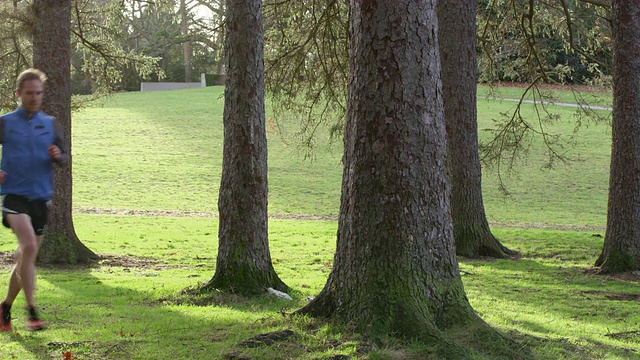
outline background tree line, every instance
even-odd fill
[[[87,94],[108,90],[138,91],[141,81],[197,81],[201,73],[224,74],[224,0],[159,0],[151,1],[73,0],[72,6],[72,94]],[[563,82],[573,84],[609,84],[611,76],[611,25],[608,19],[609,8],[594,1],[566,0],[555,2],[527,2],[504,0],[482,0],[478,2],[479,81],[532,82],[539,78],[544,82]],[[321,89],[329,98],[338,97],[345,90],[336,79],[346,79],[348,4],[345,0],[268,1],[264,2],[267,52],[267,62],[272,65],[267,79],[283,82],[285,74],[278,69],[296,70],[290,73],[315,83],[316,92]],[[2,0],[0,10],[0,44],[1,104],[11,104],[14,73],[32,62],[33,15],[31,10],[32,0]],[[341,105],[329,105],[326,110],[344,109],[344,99]],[[318,81],[324,75],[335,84],[330,87],[327,81]],[[283,84],[274,84],[269,89],[275,92]]]
[[[216,74],[222,72],[223,24],[223,1],[183,0],[163,0],[151,1],[73,0],[71,6],[71,17],[72,51],[71,60],[72,82],[72,94],[98,94],[110,91],[138,91],[142,80],[187,81],[198,81],[201,72]],[[33,41],[35,21],[34,0],[2,0],[0,4],[0,52],[0,107],[5,109],[14,107],[15,76],[20,70],[33,64]]]
[[[478,5],[478,36],[481,46],[479,53],[479,82],[493,82],[498,81],[528,83],[539,81],[546,83],[562,83],[580,85],[611,85],[612,40],[610,4],[606,2],[575,0],[543,1],[479,0]]]

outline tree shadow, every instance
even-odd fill
[[[14,332],[9,335],[10,341],[18,343],[35,358],[62,358],[67,351],[80,357],[107,359],[148,358],[172,358],[176,354],[184,358],[217,358],[223,349],[232,347],[242,340],[232,328],[251,328],[244,320],[234,324],[214,316],[208,316],[201,310],[192,315],[186,314],[160,299],[158,290],[163,284],[163,272],[179,267],[150,259],[117,255],[103,255],[104,261],[90,265],[38,266],[38,279],[44,288],[37,292],[43,318],[49,322],[48,329],[38,332],[24,332],[23,296],[21,292],[14,308]],[[244,302],[229,301],[225,306],[241,312],[251,312],[252,303],[248,300]],[[141,277],[154,277],[153,284],[137,290],[133,284]],[[203,338],[218,345],[190,347],[192,343],[202,342]],[[149,355],[148,351],[154,347],[148,343],[166,344],[169,341],[172,345],[157,346],[157,353]],[[0,268],[8,272],[7,261],[0,263]],[[5,260],[12,257],[0,251],[0,259]],[[108,277],[122,275],[121,279]],[[109,274],[101,278],[100,272]],[[250,317],[242,315],[242,319]]]
[[[560,338],[542,337],[524,333],[516,330],[510,330],[505,334],[513,339],[535,351],[536,358],[541,359],[585,359],[585,360],[610,358],[630,359],[628,360],[640,359],[640,355],[635,349],[621,346],[614,346],[589,339],[583,340],[591,346],[582,346],[573,340],[566,338]],[[531,326],[538,326],[536,323]]]
[[[629,329],[636,321],[637,305],[640,300],[640,293],[637,286],[637,280],[628,276],[616,277],[607,277],[595,274],[592,267],[581,267],[574,264],[566,266],[543,262],[536,258],[523,258],[516,261],[506,260],[487,261],[465,260],[460,262],[467,265],[463,271],[463,279],[468,293],[481,291],[483,300],[494,299],[503,303],[506,308],[491,313],[492,317],[503,318],[510,328],[522,329],[528,333],[519,333],[522,338],[521,343],[533,342],[537,351],[544,351],[551,346],[568,353],[583,354],[594,349],[601,349],[602,353],[597,356],[587,354],[580,358],[588,359],[605,357],[613,354],[627,358],[640,358],[636,342],[630,341],[622,335],[636,336]],[[489,278],[473,271],[477,267],[485,267],[491,270],[477,270],[492,274]],[[602,329],[606,320],[608,330],[594,331],[598,326]],[[603,343],[608,336],[615,344]],[[507,309],[519,309],[515,313],[509,314]]]

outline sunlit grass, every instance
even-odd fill
[[[431,359],[430,345],[418,342],[408,344],[392,339],[374,343],[313,319],[287,317],[282,314],[302,307],[322,289],[333,264],[342,172],[340,143],[329,146],[319,140],[313,161],[303,159],[295,143],[295,119],[278,119],[280,127],[269,132],[269,237],[273,264],[280,277],[292,288],[293,302],[265,296],[252,299],[216,294],[208,298],[194,298],[181,292],[202,285],[214,275],[217,252],[217,201],[222,159],[222,91],[220,87],[150,93],[117,94],[103,103],[73,115],[74,194],[75,227],[84,244],[103,257],[103,261],[90,267],[41,268],[39,274],[39,301],[51,328],[41,333],[24,332],[24,299],[19,297],[14,311],[17,334],[0,334],[0,359],[61,359],[68,350],[74,359],[326,359],[339,353],[357,359]],[[513,177],[505,179],[510,196],[500,191],[494,170],[485,169],[483,186],[486,209],[495,234],[509,247],[522,253],[518,260],[459,260],[463,279],[471,305],[492,326],[532,350],[538,359],[640,359],[640,316],[637,311],[640,294],[637,277],[631,274],[616,278],[593,275],[592,267],[603,243],[611,136],[606,123],[582,128],[575,135],[576,144],[569,154],[578,160],[546,171],[544,149],[535,141],[527,158],[518,163]],[[492,127],[492,120],[513,107],[513,102],[479,98],[480,129]],[[295,336],[271,346],[247,348],[238,345],[258,334],[285,329],[294,330]],[[572,135],[574,109],[553,107],[562,117],[548,129]],[[16,247],[13,235],[7,230],[0,232],[0,250],[5,256]],[[9,266],[6,261],[0,276],[0,285],[8,282]],[[525,106],[524,114],[533,121],[533,108]],[[492,359],[476,353],[478,359]]]
[[[180,217],[76,215],[76,227],[86,245],[105,257],[101,264],[88,268],[42,268],[39,277],[39,300],[44,307],[43,314],[51,323],[49,330],[33,334],[24,331],[23,297],[16,304],[16,327],[20,335],[0,335],[0,343],[9,355],[0,358],[60,358],[63,350],[72,352],[80,359],[162,359],[170,357],[208,359],[235,352],[251,358],[278,359],[319,359],[334,354],[344,354],[363,359],[422,359],[426,351],[420,343],[409,345],[397,343],[369,344],[365,339],[353,338],[340,330],[315,321],[283,317],[280,311],[290,312],[306,304],[308,296],[314,296],[322,289],[331,268],[335,246],[336,221],[270,220],[270,240],[275,269],[283,280],[292,287],[293,302],[265,296],[254,299],[225,296],[190,301],[188,296],[178,295],[182,290],[199,286],[213,277],[217,250],[216,234],[217,218]],[[494,230],[507,246],[518,249],[523,256],[517,260],[459,260],[467,294],[473,307],[490,325],[527,346],[541,359],[640,359],[638,302],[640,298],[638,280],[631,277],[617,279],[593,274],[590,270],[601,246],[601,239],[589,232],[500,228]],[[240,348],[237,344],[259,334],[283,329],[292,329],[297,335],[281,344],[253,349]],[[5,230],[0,238],[0,252],[13,249],[15,240]],[[0,284],[8,280],[8,267],[0,275]],[[370,349],[367,353],[357,352],[363,348]]]
[[[187,212],[216,214],[222,159],[222,87],[178,90],[161,93],[124,93],[110,98],[101,106],[86,109],[75,115],[73,120],[74,190],[74,205],[79,212],[91,209],[119,211],[127,210]],[[552,169],[544,168],[547,159],[541,139],[533,140],[528,156],[515,163],[511,177],[503,169],[502,180],[511,195],[505,196],[495,169],[485,169],[483,183],[485,203],[489,220],[497,224],[540,227],[601,228],[605,224],[610,150],[610,127],[606,124],[585,126],[575,133],[575,109],[556,106],[550,109],[560,118],[546,127],[547,131],[572,136],[564,154],[573,160],[565,164],[559,163]],[[282,118],[269,133],[269,211],[272,216],[311,216],[338,217],[342,171],[340,142],[328,145],[328,131],[321,131],[312,159],[304,159],[294,137],[297,127],[294,119]],[[485,129],[493,127],[493,121],[513,109],[515,103],[481,98],[477,104],[481,140],[487,140],[489,136]],[[523,115],[534,124],[537,118],[532,105],[524,105]]]

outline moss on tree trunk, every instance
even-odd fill
[[[451,183],[452,211],[456,249],[458,255],[473,258],[484,256],[499,258],[507,258],[517,253],[502,245],[498,239],[492,234],[486,217],[482,194],[481,173],[478,138],[477,109],[477,84],[476,80],[477,64],[477,35],[476,25],[477,3],[473,1],[446,0],[438,2],[439,35],[442,70],[444,109],[447,137],[449,179]]]
[[[262,25],[262,6],[259,0],[232,1],[227,4],[227,30],[225,44],[227,72],[225,88],[223,165],[219,199],[220,226],[219,233],[219,245],[215,276],[201,289],[206,292],[212,288],[224,291],[249,295],[259,293],[269,287],[284,291],[289,289],[278,277],[273,267],[270,254],[268,236],[268,202],[267,149],[264,94],[264,43]]]
[[[472,258],[478,258],[485,256],[496,258],[510,258],[518,253],[505,247],[491,232],[488,224],[469,222],[462,220],[454,221],[454,235],[456,246],[456,251],[457,255]]]
[[[375,338],[391,336],[407,339],[424,339],[439,356],[449,359],[469,359],[478,348],[491,358],[520,358],[527,355],[519,346],[492,329],[474,312],[465,294],[455,252],[449,190],[446,173],[446,136],[443,110],[437,30],[436,1],[351,1],[351,71],[344,145],[344,169],[336,255],[328,281],[319,295],[296,313],[326,317],[333,321],[347,324],[356,331]],[[465,337],[456,335],[466,331]]]
[[[71,0],[50,1],[36,0],[34,4],[34,12],[35,16],[33,44],[34,52],[33,56],[34,66],[44,71],[48,78],[45,88],[45,95],[43,99],[42,110],[55,117],[62,130],[62,137],[66,146],[67,166],[60,168],[54,165],[55,171],[55,184],[53,204],[49,212],[49,223],[38,258],[38,263],[63,263],[70,264],[83,263],[98,259],[97,255],[87,248],[78,238],[74,228],[72,214],[72,172],[71,149],[71,84],[70,65],[71,43],[70,37],[71,31]]]
[[[596,263],[606,273],[613,273],[640,270],[640,195],[640,123],[640,59],[637,55],[640,51],[640,3],[636,1],[612,1],[613,46],[614,60],[613,89],[612,152],[611,161],[606,233],[603,251]]]
[[[269,287],[285,292],[289,290],[288,286],[281,281],[275,272],[265,271],[256,267],[246,263],[230,265],[227,268],[217,271],[213,278],[203,287],[203,290],[210,290],[214,289],[230,293],[248,295],[257,295],[265,292]]]
[[[85,246],[75,235],[71,236],[63,232],[47,232],[40,250],[37,261],[41,264],[72,264],[87,263],[93,261],[98,260],[99,256]]]

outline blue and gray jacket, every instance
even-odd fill
[[[0,143],[2,143],[2,155],[1,168],[6,174],[5,182],[0,186],[0,194],[11,194],[23,196],[31,200],[50,200],[53,194],[53,173],[52,168],[53,162],[48,151],[49,146],[53,144],[61,148],[62,160],[57,162],[61,165],[66,161],[66,148],[63,144],[61,128],[57,125],[54,118],[42,112],[36,112],[28,119],[26,109],[20,107],[16,110],[0,117]]]

